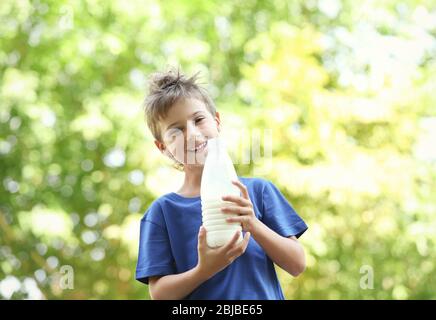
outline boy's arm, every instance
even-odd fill
[[[238,214],[238,217],[233,217],[227,218],[227,222],[237,222],[241,223],[244,230],[250,232],[255,240],[264,250],[274,263],[295,277],[304,271],[306,265],[304,252],[303,248],[296,237],[292,236],[287,238],[280,235],[271,229],[256,217],[246,186],[242,184],[238,179],[232,183],[241,189],[242,197],[235,196],[231,195],[222,197],[223,200],[233,202],[237,205],[222,209],[222,213],[229,213]]]
[[[253,237],[260,246],[264,249],[266,253],[271,259],[275,263],[280,267],[295,277],[304,271],[306,266],[304,250],[300,243],[298,241],[294,235],[288,238],[281,236],[260,221],[258,219],[251,230],[251,232]]]
[[[193,291],[200,285],[207,280],[207,275],[201,272],[197,264],[197,266],[183,273],[161,276],[150,277],[149,282],[149,289],[151,298],[155,300],[174,300],[183,299]]]

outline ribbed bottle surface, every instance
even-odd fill
[[[238,180],[237,175],[230,157],[227,152],[224,140],[220,137],[208,139],[207,148],[208,152],[203,170],[201,182],[201,195],[202,217],[203,225],[207,232],[206,237],[208,246],[213,248],[222,246],[231,240],[237,230],[240,233],[238,242],[242,240],[242,228],[240,223],[230,223],[226,221],[226,217],[237,216],[237,214],[222,213],[221,208],[234,205],[234,203],[222,200],[221,197],[225,195],[240,195],[239,188],[232,184],[231,180]]]

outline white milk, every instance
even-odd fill
[[[203,225],[207,231],[207,243],[209,247],[218,247],[223,245],[230,241],[234,234],[239,230],[239,237],[238,242],[242,241],[242,228],[240,223],[227,223],[226,218],[233,216],[237,216],[237,214],[222,213],[220,209],[227,206],[236,205],[231,202],[224,201],[220,198],[225,195],[233,195],[240,196],[240,191],[238,187],[232,184],[231,180],[238,180],[236,172],[230,157],[227,152],[226,146],[222,137],[208,139],[207,150],[207,155],[203,170],[201,182],[201,198]]]

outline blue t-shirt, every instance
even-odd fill
[[[138,261],[136,271],[136,279],[147,284],[150,276],[177,274],[185,272],[195,267],[198,261],[198,253],[197,249],[199,229],[202,224],[201,204],[199,196],[190,198],[184,197],[173,192],[161,196],[150,205],[141,221]],[[273,262],[252,236],[244,254],[235,259],[231,264],[200,285],[184,299],[244,300],[283,300],[284,296],[275,271]],[[247,188],[257,218],[270,228],[282,236],[287,237],[294,236],[299,237],[307,230],[307,226],[272,182],[262,178],[238,178]]]

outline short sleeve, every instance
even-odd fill
[[[285,237],[296,236],[298,239],[308,228],[306,224],[300,216],[295,211],[292,206],[272,182],[267,181],[264,186],[262,194],[263,200],[263,214],[261,221],[277,233]]]
[[[168,234],[165,226],[159,223],[156,218],[157,216],[161,216],[160,207],[159,205],[152,205],[147,211],[144,217],[141,221],[140,228],[140,234],[138,258],[136,273],[136,279],[148,285],[150,276],[165,275],[176,273],[175,263],[173,258]]]

